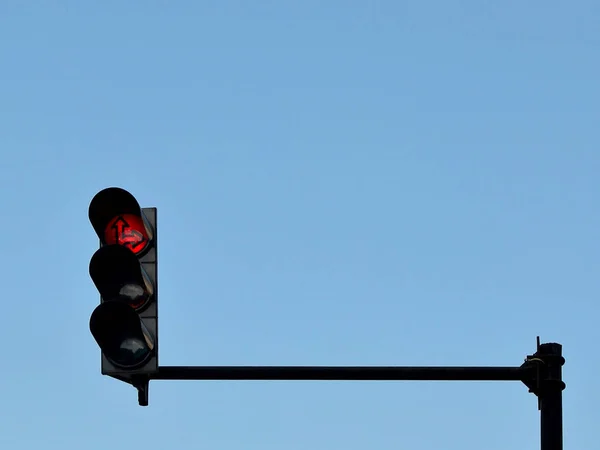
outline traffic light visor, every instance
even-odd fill
[[[117,244],[128,248],[137,255],[142,253],[147,247],[153,236],[151,228],[148,224],[136,199],[127,191],[121,188],[111,187],[103,190],[96,194],[90,204],[88,213],[90,221],[99,238],[104,245]]]
[[[154,349],[154,340],[133,308],[124,303],[116,302],[104,302],[94,310],[90,319],[90,331],[107,359],[114,364],[123,368],[131,369],[141,366],[152,356]]]
[[[154,294],[154,286],[134,253],[126,247],[115,245],[108,245],[97,250],[90,261],[89,274],[103,299],[123,302],[128,304],[137,311],[141,311]]]

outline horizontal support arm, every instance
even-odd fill
[[[357,380],[414,380],[465,381],[521,381],[532,377],[535,369],[527,367],[394,367],[370,366],[366,367],[354,366],[336,366],[332,367],[322,366],[164,366],[159,368],[157,373],[150,375],[150,379],[155,380]]]

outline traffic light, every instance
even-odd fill
[[[147,387],[148,375],[158,372],[157,245],[157,208],[141,208],[133,195],[121,188],[111,187],[101,191],[94,196],[89,207],[89,219],[100,240],[100,246],[91,259],[89,269],[90,276],[100,294],[100,305],[95,308],[90,319],[90,331],[102,351],[101,373],[138,386],[144,379]]]

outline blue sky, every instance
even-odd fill
[[[188,1],[24,2],[6,0],[0,7],[0,201],[5,215],[0,225],[3,311],[0,317],[2,447],[9,449],[124,449],[136,444],[148,450],[172,448],[259,449],[536,449],[539,444],[539,417],[534,396],[518,383],[344,382],[152,382],[149,408],[138,407],[134,389],[100,374],[99,351],[87,327],[99,297],[88,275],[88,262],[98,245],[86,213],[90,199],[102,188],[116,185],[130,190],[144,206],[158,206],[160,246],[160,360],[163,365],[321,365],[519,365],[535,348],[535,336],[565,345],[565,446],[591,449],[597,441],[600,363],[597,354],[600,285],[599,140],[599,2],[368,1]]]

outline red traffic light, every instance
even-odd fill
[[[101,303],[94,311],[90,319],[90,330],[103,355],[101,368],[102,374],[112,376],[120,380],[130,382],[140,375],[156,373],[158,369],[158,314],[157,232],[157,207],[141,208],[134,196],[124,189],[109,187],[97,193],[90,202],[88,213],[90,221],[100,241],[100,247],[90,259],[89,274],[100,294]]]
[[[103,245],[117,244],[129,248],[134,254],[139,255],[147,249],[153,237],[153,233],[135,197],[126,190],[116,187],[112,187],[103,190],[94,196],[90,204],[88,213],[90,221]]]

